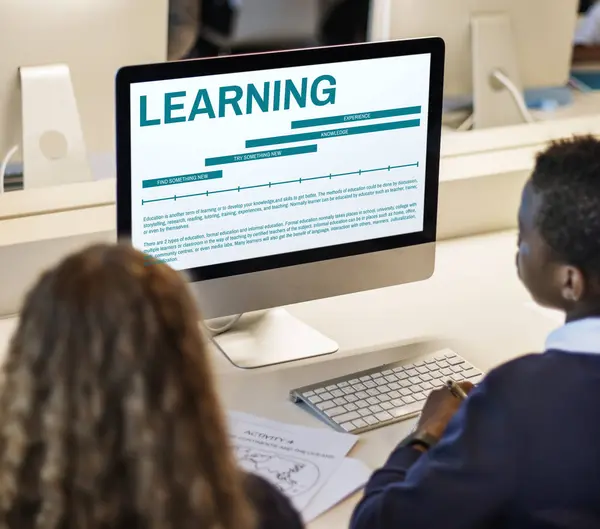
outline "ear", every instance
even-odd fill
[[[562,298],[568,303],[571,304],[579,302],[584,296],[586,291],[586,280],[584,275],[581,270],[576,267],[570,266],[561,266],[559,272],[559,278]]]

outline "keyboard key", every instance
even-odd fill
[[[323,388],[319,388],[315,390],[315,394],[321,394],[325,392],[325,389]]]
[[[466,362],[463,359],[456,356],[452,358],[447,360],[451,366],[463,364]]]
[[[443,360],[437,362],[437,366],[440,368],[447,368],[449,365],[447,361]]]
[[[372,414],[368,408],[361,408],[363,409],[359,409],[358,412],[361,417],[365,417]]]
[[[463,371],[463,367],[460,365],[453,365],[449,368],[455,373],[459,373]]]
[[[425,393],[421,392],[416,392],[418,393],[415,393],[411,396],[417,401],[421,401],[426,399],[426,397]]]
[[[466,379],[469,378],[476,376],[481,374],[481,372],[476,369],[472,368],[462,373],[462,377]]]
[[[401,387],[399,383],[395,382],[391,382],[393,383],[388,384],[390,391],[397,391]]]
[[[425,362],[423,361],[418,361],[413,364],[415,368],[417,368],[423,366]]]
[[[425,374],[420,375],[421,380],[426,381],[431,381],[432,379],[431,375],[429,373],[425,373]]]
[[[327,392],[332,392],[332,391],[337,389],[337,385],[330,385],[325,388]]]
[[[434,370],[429,373],[433,379],[436,379],[442,376],[440,370]]]
[[[368,389],[366,392],[368,395],[374,397],[380,394],[380,392],[378,388],[371,388],[373,389]]]
[[[427,359],[423,362],[427,365],[435,364],[436,362],[435,358],[429,358],[431,359]]]
[[[429,372],[429,368],[428,368],[425,366],[421,366],[416,368],[418,372],[420,375],[425,374]]]
[[[468,381],[475,385],[477,385],[484,377],[483,373],[479,375],[477,375],[474,377],[469,378]]]
[[[370,397],[365,401],[367,402],[371,405],[376,405],[380,402],[379,401],[376,397]]]
[[[353,385],[354,390],[359,391],[363,391],[366,389],[367,389],[365,385],[361,383],[358,383]]]
[[[403,380],[404,379],[408,378],[408,375],[406,371],[401,371],[403,372],[396,373],[396,377],[397,376],[399,381]]]
[[[358,399],[355,395],[351,394],[352,395],[346,395],[346,399],[349,403],[353,403],[357,401]]]
[[[317,408],[322,411],[325,411],[334,407],[335,407],[335,403],[334,405],[333,401],[327,401],[325,402],[324,402],[317,404]]]
[[[387,421],[393,419],[393,416],[389,413],[386,411],[384,411],[377,414],[376,415],[377,419],[381,422]]]
[[[433,385],[429,382],[422,382],[421,385],[420,385],[423,390],[428,391],[432,390],[433,389]]]
[[[308,391],[303,394],[305,398],[307,398],[316,394],[315,393],[314,391]]]
[[[355,430],[356,428],[353,423],[349,421],[350,422],[346,422],[340,425],[342,429],[349,433]]]
[[[369,396],[366,392],[362,391],[356,393],[356,397],[358,397],[360,399],[365,399],[369,397]]]
[[[352,387],[344,387],[342,390],[343,392],[346,396],[351,395],[352,395],[355,393],[355,389]]]
[[[394,408],[394,407],[391,402],[384,402],[379,405],[385,410],[389,410]]]
[[[353,421],[352,421],[354,426],[358,429],[363,428],[368,426],[367,422],[362,419],[357,419]]]
[[[308,401],[312,404],[317,404],[323,401],[323,400],[320,396],[316,395],[314,395],[308,397]]]
[[[359,400],[355,402],[357,403],[356,404],[359,409],[362,408],[366,408],[370,405],[368,401],[366,400]]]
[[[416,376],[417,377],[411,377],[409,380],[409,382],[413,385],[418,385],[422,382],[421,381],[420,377]]]
[[[414,377],[418,375],[418,371],[417,373],[416,369],[408,369],[406,372],[409,377]]]
[[[387,394],[389,395],[391,399],[396,399],[400,398],[400,393],[397,391],[392,391]]]
[[[352,411],[335,417],[335,421],[339,424],[344,423],[348,421],[352,421],[360,418],[360,416],[356,411]]]
[[[442,368],[441,371],[442,375],[447,376],[445,377],[453,376],[454,372],[451,369],[447,368]]]
[[[330,417],[335,417],[346,412],[345,408],[342,406],[336,406],[336,407],[329,409],[325,411],[325,414]]]
[[[359,379],[358,378],[352,379],[348,381],[350,385],[351,385],[355,386],[354,385],[359,383]]]
[[[412,396],[404,396],[402,400],[407,404],[410,404],[416,401],[415,400]]]
[[[455,358],[456,356],[456,354],[452,352],[447,352],[449,353],[445,353],[445,358],[448,359]]]
[[[372,413],[375,414],[379,413],[383,411],[383,407],[382,409],[381,406],[377,405],[374,405],[369,408]]]
[[[382,375],[385,376],[387,376],[392,375],[393,371],[391,370],[385,370],[387,371],[383,371]]]
[[[400,382],[401,387],[404,388],[410,387],[412,384],[409,379],[405,379]]]
[[[421,411],[423,407],[423,402],[415,402],[415,403],[397,408],[390,411],[391,415],[396,418],[406,416]]]
[[[386,402],[391,400],[391,398],[390,396],[386,394],[382,394],[377,397],[378,398],[380,402]]]
[[[385,379],[388,383],[393,383],[398,381],[398,377],[397,376],[392,374],[393,375],[386,376]]]
[[[386,393],[390,391],[388,384],[383,383],[378,386],[380,393]]]
[[[355,404],[351,403],[345,405],[345,409],[348,411],[354,411],[358,409],[358,408]]]
[[[346,404],[347,402],[345,398],[341,397],[337,398],[336,397],[333,401],[336,405],[341,406]]]
[[[404,369],[404,367],[396,367],[398,368],[394,368],[392,371],[397,374],[403,371]]]
[[[338,383],[338,387],[340,388],[344,388],[349,386],[349,383],[345,381],[343,382]]]
[[[336,390],[332,390],[331,393],[334,397],[341,397],[344,395],[343,391],[342,391],[338,389],[334,389]]]
[[[406,397],[407,396],[411,395],[412,391],[410,389],[406,388],[402,388],[400,391],[401,395]]]
[[[329,400],[333,399],[333,395],[330,394],[332,393],[326,392],[319,395],[324,399],[322,400]]]
[[[373,415],[369,415],[369,416],[364,417],[365,422],[372,426],[377,424],[379,423],[378,419],[374,416]]]
[[[371,376],[369,375],[365,376],[363,376],[359,378],[360,381],[364,383],[364,382],[369,381],[371,380]]]
[[[376,387],[376,383],[372,380],[367,380],[369,381],[365,381],[364,384],[367,387],[365,388],[371,389]]]

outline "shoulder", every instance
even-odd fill
[[[540,385],[546,386],[553,383],[554,378],[559,379],[565,366],[564,357],[547,353],[539,354],[535,353],[522,356],[496,367],[483,379],[478,388],[483,392],[495,397],[520,399],[523,392],[529,394]]]
[[[257,529],[302,529],[303,525],[299,514],[292,505],[288,498],[272,485],[262,478],[253,474],[246,474],[246,490],[256,512],[258,519]]]

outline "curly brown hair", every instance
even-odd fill
[[[255,516],[244,493],[243,474],[236,467],[228,441],[224,417],[216,395],[205,343],[198,327],[198,313],[182,278],[165,264],[148,264],[144,255],[127,246],[98,245],[71,256],[43,275],[28,295],[2,371],[3,385],[0,391],[0,529],[253,529]]]

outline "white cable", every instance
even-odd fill
[[[466,118],[464,122],[457,128],[457,131],[461,132],[470,130],[473,128],[474,124],[474,114],[470,114],[468,118]]]
[[[497,70],[493,72],[492,77],[502,84],[509,92],[518,108],[519,112],[526,123],[534,123],[535,121],[528,109],[523,95],[510,78],[500,71]]]
[[[2,161],[0,165],[0,194],[4,193],[5,180],[5,176],[7,169],[11,159],[15,155],[19,148],[19,145],[14,145],[8,152]]]
[[[204,326],[211,335],[211,337],[215,337],[228,331],[238,323],[241,318],[243,314],[238,314],[240,315],[232,316],[228,322],[217,328],[213,328],[208,325],[204,322]]]

